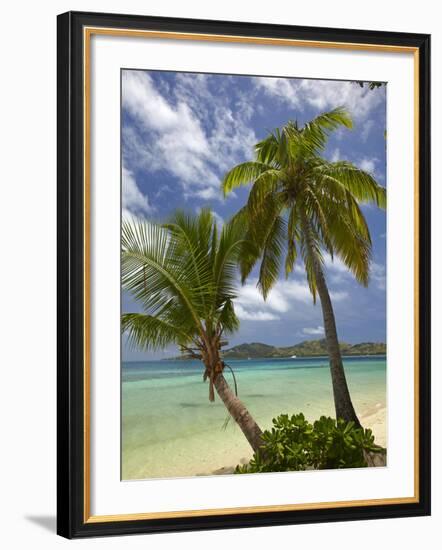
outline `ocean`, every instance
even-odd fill
[[[214,404],[208,401],[208,384],[202,381],[203,367],[198,361],[122,362],[122,479],[169,478],[230,473],[237,464],[247,462],[253,453],[240,429],[231,418],[226,426],[227,411],[217,395]],[[232,360],[227,361],[235,373],[238,386],[238,395],[263,430],[271,427],[273,418],[279,414],[303,412],[310,421],[325,415],[335,417],[328,357],[315,358]],[[386,447],[386,356],[344,358],[344,365],[354,406],[364,426],[372,428],[378,443]],[[224,375],[229,384],[234,387],[231,373],[225,368]]]

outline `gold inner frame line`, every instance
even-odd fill
[[[340,508],[354,506],[392,505],[415,503],[419,501],[419,211],[418,207],[419,201],[419,51],[417,47],[289,39],[270,38],[194,33],[187,33],[99,27],[83,27],[83,57],[84,145],[84,297],[84,376],[83,380],[84,398],[84,424],[83,428],[84,442],[84,497],[83,501],[84,523],[99,523],[106,522],[222,515]],[[90,244],[90,169],[91,163],[90,152],[90,85],[91,81],[90,48],[91,36],[102,35],[157,39],[188,40],[209,42],[242,43],[261,45],[350,50],[399,53],[412,53],[414,62],[414,495],[409,497],[327,502],[208,509],[108,515],[97,516],[91,515],[90,426],[91,393],[90,386]]]

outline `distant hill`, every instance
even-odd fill
[[[268,357],[280,358],[296,356],[297,357],[319,356],[328,355],[324,338],[319,340],[307,340],[292,346],[284,347],[277,347],[261,343],[246,343],[235,346],[223,352],[223,358],[239,359],[270,358]],[[352,345],[341,341],[340,346],[342,355],[379,355],[386,354],[386,345],[383,343],[366,342]]]

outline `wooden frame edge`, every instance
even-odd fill
[[[64,536],[81,536],[85,526],[97,525],[118,522],[135,522],[150,520],[215,517],[237,514],[244,515],[280,512],[344,509],[378,506],[415,505],[420,503],[421,466],[419,462],[421,453],[420,436],[419,430],[421,423],[419,400],[420,358],[421,305],[419,299],[421,284],[419,277],[419,237],[421,222],[419,215],[420,205],[419,190],[425,182],[420,181],[420,165],[421,153],[419,146],[422,129],[420,117],[421,104],[419,91],[422,77],[419,62],[423,46],[403,46],[367,44],[346,42],[337,42],[279,39],[196,33],[175,33],[177,32],[103,28],[98,26],[83,25],[83,95],[84,107],[83,134],[84,154],[83,158],[84,206],[83,231],[86,237],[90,232],[90,201],[89,197],[90,185],[89,175],[90,169],[90,105],[89,101],[90,71],[89,47],[91,34],[108,34],[146,36],[157,38],[174,38],[182,40],[212,40],[228,42],[247,42],[271,45],[291,45],[301,47],[310,47],[375,50],[414,54],[415,78],[414,102],[415,112],[415,187],[414,193],[415,207],[415,236],[414,251],[416,256],[415,263],[415,398],[415,494],[411,497],[355,501],[231,508],[208,510],[190,510],[184,511],[97,516],[91,515],[90,500],[90,344],[89,338],[90,324],[90,244],[89,239],[84,238],[84,302],[84,353],[83,400],[84,406],[83,421],[83,457],[84,473],[83,480],[82,519],[75,529],[68,532],[64,529],[58,531]],[[69,13],[59,17],[59,22],[64,17],[69,16],[69,27],[73,24]],[[59,138],[63,131],[59,128]]]

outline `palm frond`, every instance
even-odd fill
[[[250,184],[258,178],[265,171],[272,167],[263,162],[253,161],[245,162],[236,166],[225,175],[221,184],[221,187],[225,196],[234,189],[241,186]]]
[[[252,216],[265,206],[266,198],[277,190],[278,184],[284,178],[284,174],[281,170],[269,169],[257,177],[250,191],[248,201],[248,207]]]
[[[127,333],[129,345],[139,349],[149,349],[154,350],[163,349],[169,345],[174,344],[183,344],[189,342],[191,338],[188,333],[183,332],[181,328],[173,325],[165,320],[154,316],[136,313],[126,313],[122,315],[121,329],[123,333]]]
[[[348,128],[352,128],[353,123],[349,114],[344,108],[339,107],[331,111],[321,114],[311,121],[306,123],[303,128],[298,128],[297,123],[289,122],[284,128],[284,133],[288,136],[291,143],[291,151],[293,156],[297,158],[302,155],[307,156],[313,156],[324,149],[328,139],[329,134],[341,126]]]
[[[255,145],[256,159],[259,162],[269,166],[278,168],[279,164],[277,161],[278,153],[280,149],[280,145],[281,133],[279,129],[276,129],[274,133],[270,133],[265,139],[259,142]]]
[[[169,222],[162,225],[167,229],[174,238],[174,256],[177,258],[183,258],[188,256],[197,286],[195,290],[199,292],[202,308],[200,312],[205,317],[208,313],[207,299],[208,279],[210,275],[211,265],[211,247],[213,236],[216,235],[216,231],[212,232],[214,221],[212,214],[209,209],[203,209],[197,217],[188,214],[180,210],[175,211]],[[205,280],[202,279],[203,273],[207,274]]]
[[[365,286],[368,284],[371,258],[371,241],[369,237],[368,228],[363,231],[358,230],[358,225],[346,210],[339,212],[336,207],[328,209],[327,216],[329,223],[329,237],[334,251],[341,259],[346,266],[352,271],[358,282]],[[366,221],[364,218],[362,223]]]
[[[284,248],[286,233],[286,223],[283,217],[278,215],[271,217],[269,227],[263,243],[261,263],[259,272],[258,287],[262,293],[265,300],[270,290],[276,282],[279,274],[282,255]]]
[[[377,183],[373,176],[349,162],[345,161],[330,163],[325,161],[316,167],[315,171],[319,180],[325,185],[331,182],[336,182],[351,193],[360,203],[374,203],[378,208],[386,209],[386,189]]]
[[[237,291],[236,279],[240,253],[253,245],[244,241],[244,220],[237,218],[225,224],[219,234],[211,211],[203,210],[196,217],[178,210],[164,225],[138,221],[124,222],[122,233],[122,284],[144,308],[144,314],[124,314],[122,318],[122,329],[127,332],[130,343],[138,347],[157,349],[162,348],[171,343],[184,346],[190,342],[200,341],[204,342],[222,332],[232,332],[238,328],[239,322],[232,303]]]
[[[304,139],[312,144],[317,151],[322,151],[325,147],[329,134],[333,131],[342,126],[350,129],[354,126],[352,120],[346,109],[342,107],[338,107],[328,112],[320,114],[310,122],[306,123],[302,131]]]
[[[213,286],[211,272],[208,268],[207,262],[198,258],[198,276],[197,278],[192,256],[188,254],[184,256],[177,252],[182,249],[174,237],[164,228],[148,222],[123,222],[122,231],[122,286],[131,293],[137,301],[142,303],[145,311],[153,315],[164,307],[172,300],[178,301],[196,325],[201,327],[201,317],[204,311],[203,295],[209,297],[213,292]]]
[[[238,330],[240,323],[238,318],[235,312],[233,302],[230,298],[225,300],[224,304],[219,311],[217,321],[223,328],[226,333],[232,333]]]
[[[250,273],[260,256],[260,241],[253,230],[255,226],[250,223],[250,218],[247,205],[239,210],[231,219],[228,223],[233,225],[240,236],[240,240],[241,242],[238,257],[238,261],[240,266],[241,278],[242,284]]]
[[[275,130],[255,146],[256,162],[244,163],[232,169],[226,177],[223,186],[225,195],[236,186],[246,183],[252,183],[247,205],[236,215],[244,221],[245,240],[255,242],[256,248],[248,254],[242,254],[240,259],[242,282],[248,277],[256,263],[260,262],[259,287],[265,298],[278,276],[282,257],[285,251],[285,271],[286,277],[292,272],[298,253],[302,256],[310,289],[315,301],[317,289],[316,276],[317,268],[323,266],[323,252],[327,251],[331,256],[338,255],[361,284],[367,285],[371,258],[371,237],[365,217],[360,207],[360,203],[372,203],[381,208],[386,208],[386,191],[373,176],[349,162],[329,162],[320,156],[326,145],[330,133],[341,127],[351,129],[353,125],[350,115],[344,108],[339,107],[316,117],[299,128],[297,121],[289,121],[283,128]],[[286,209],[288,213],[287,225],[282,214]],[[303,216],[307,223],[300,223]]]
[[[321,239],[311,222],[303,212],[301,215],[301,222],[302,230],[300,234],[300,247],[305,267],[308,285],[313,298],[313,302],[316,303],[317,287],[317,281],[316,277],[318,264],[322,268],[324,262],[321,247]]]

